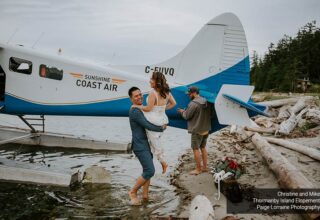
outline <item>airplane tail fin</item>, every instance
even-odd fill
[[[249,61],[247,43],[244,31],[240,21],[233,13],[224,13],[205,24],[187,46],[179,53],[175,56],[167,60],[157,64],[141,66],[113,66],[113,67],[138,74],[144,74],[146,77],[154,71],[159,71],[166,75],[167,80],[177,86],[182,85],[198,85],[202,89],[212,93],[218,93],[223,84],[228,84],[249,85]]]
[[[174,96],[178,101],[177,107],[186,107],[189,101],[184,97],[188,86],[192,85],[197,86],[200,90],[200,95],[204,97],[210,102],[215,104],[217,117],[214,123],[220,126],[233,124],[240,125],[251,125],[249,115],[264,114],[264,106],[258,106],[251,102],[250,98],[253,91],[253,86],[248,86],[250,82],[250,67],[246,37],[243,27],[238,17],[231,13],[225,13],[214,18],[204,25],[187,46],[179,53],[175,56],[158,64],[141,66],[123,66],[113,67],[138,74],[144,74],[146,77],[154,71],[162,72],[173,87],[172,90]],[[180,119],[170,120],[172,126],[183,128],[187,125]],[[175,110],[171,110],[166,113],[174,115]],[[217,130],[222,127],[216,128],[212,130]]]

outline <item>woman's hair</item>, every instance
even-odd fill
[[[155,88],[164,99],[166,98],[170,91],[170,89],[167,83],[167,81],[163,73],[156,71],[154,71],[151,78],[155,81]]]

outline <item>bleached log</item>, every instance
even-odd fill
[[[257,103],[263,105],[270,107],[279,107],[285,105],[296,103],[301,97],[296,97],[292,98],[284,99],[269,101]],[[314,99],[314,97],[310,96],[306,96],[304,97],[305,101],[308,100]]]
[[[294,115],[291,115],[289,119],[286,120],[281,123],[279,129],[279,133],[288,135],[296,126],[298,124],[298,120],[297,116],[293,114]]]
[[[299,144],[292,142],[286,140],[269,137],[264,137],[269,143],[273,143],[295,151],[299,152],[316,160],[320,161],[320,151],[317,150],[313,148]]]
[[[257,133],[251,138],[256,147],[268,164],[270,169],[273,171],[278,180],[279,185],[283,188],[290,189],[310,189],[314,188],[314,185],[294,166],[283,156],[273,147],[262,137]],[[309,219],[317,219],[320,215],[320,214],[307,213],[303,215]]]
[[[285,121],[282,122],[279,127],[279,133],[288,135],[296,126],[304,113],[308,110],[305,109],[304,110],[300,112],[297,116],[294,114],[291,115],[290,118]]]
[[[283,156],[273,147],[262,137],[257,133],[251,138],[253,142],[263,157],[267,162],[270,168],[275,174],[278,179],[279,183],[281,187],[293,189],[310,188],[314,187],[312,183],[295,167]]]
[[[251,127],[244,127],[245,130],[250,131],[262,133],[265,133],[274,134],[276,130],[273,128],[262,128],[258,127],[260,128],[253,127],[255,128]]]
[[[244,129],[245,128],[241,127],[238,126],[236,131],[237,137],[241,140],[239,141],[244,141],[248,139],[253,135],[252,132],[244,130]]]
[[[265,117],[261,116],[263,117],[257,117],[259,118],[255,119],[255,123],[258,123],[256,124],[261,125],[265,127],[266,128],[270,128],[272,127],[274,123],[271,121],[272,119]]]
[[[306,114],[306,119],[307,119],[311,122],[315,123],[320,124],[320,110],[314,109],[309,109],[307,113]]]
[[[279,113],[277,118],[280,119],[289,118],[291,114],[290,114],[289,110],[290,106],[285,105],[283,106],[279,109]]]
[[[294,114],[295,114],[300,111],[306,106],[305,102],[305,98],[300,98],[293,107],[290,108],[289,111],[291,115]]]

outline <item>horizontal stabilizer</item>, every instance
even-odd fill
[[[250,126],[251,122],[249,117],[248,112],[244,107],[243,109],[238,102],[240,101],[244,103],[248,102],[255,87],[251,86],[239,85],[234,85],[224,84],[221,88],[216,98],[215,103],[215,108],[218,120],[220,124],[228,125]],[[236,97],[237,102],[225,97],[226,93],[229,96]]]
[[[255,113],[269,117],[270,117],[270,115],[260,110],[254,106],[249,102],[245,102],[239,99],[234,96],[226,94],[222,94],[223,96],[224,97],[231,101],[232,101],[247,109],[255,112]]]

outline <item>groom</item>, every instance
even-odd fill
[[[141,205],[141,201],[138,199],[137,194],[138,190],[143,186],[143,199],[148,200],[149,187],[151,178],[154,174],[155,170],[153,162],[153,156],[151,152],[148,140],[146,133],[146,129],[153,131],[160,132],[166,129],[166,125],[162,126],[157,126],[153,124],[146,120],[143,113],[139,108],[131,107],[129,113],[129,117],[130,125],[132,132],[132,148],[134,153],[137,157],[143,169],[143,172],[141,176],[139,176],[135,184],[129,193],[132,205]],[[143,104],[143,97],[140,89],[136,87],[131,87],[128,92],[132,103],[139,106]]]

